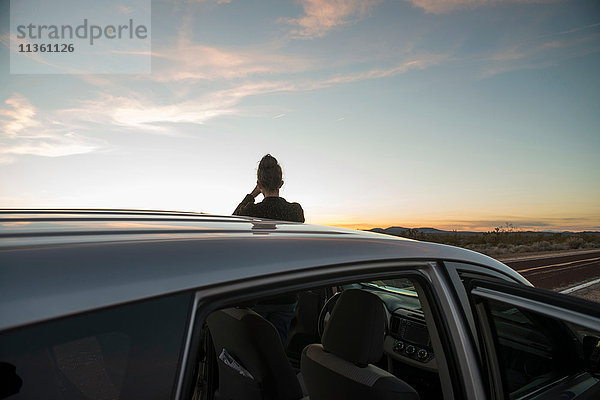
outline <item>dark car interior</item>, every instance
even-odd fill
[[[520,398],[546,386],[554,387],[555,392],[549,398],[559,391],[572,394],[572,398],[591,399],[600,395],[597,379],[586,372],[583,364],[584,356],[583,341],[575,335],[582,329],[558,320],[499,302],[489,301],[486,306],[496,334],[495,338],[499,356],[499,363],[504,376],[505,390],[512,399]]]
[[[412,281],[404,279],[356,283],[333,287],[319,287],[297,293],[298,303],[284,344],[273,325],[252,310],[252,303],[218,310],[209,315],[204,326],[195,399],[330,399],[334,398],[355,399],[439,399],[443,397],[433,348],[417,292]]]
[[[600,347],[599,332],[561,319],[560,315],[545,314],[528,308],[522,303],[512,304],[507,297],[492,299],[471,298],[472,306],[478,316],[480,335],[480,346],[493,359],[497,359],[497,369],[489,379],[496,379],[503,394],[498,396],[513,399],[546,399],[565,398],[583,400],[600,398],[600,375],[597,362],[592,361],[600,359]],[[484,281],[465,273],[462,280],[469,292]],[[487,333],[484,324],[490,328]]]

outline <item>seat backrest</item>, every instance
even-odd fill
[[[326,295],[324,287],[317,289],[298,292],[298,302],[296,308],[295,316],[291,323],[290,329],[287,336],[285,347],[288,357],[292,359],[292,363],[296,361],[298,367],[302,351],[308,344],[319,342],[319,338],[317,326],[319,313],[325,301]]]
[[[381,399],[418,400],[419,396],[413,388],[402,380],[371,364],[380,360],[382,356],[386,314],[381,300],[375,295],[369,292],[360,290],[347,290],[342,293],[333,310],[323,335],[323,344],[311,344],[303,350],[301,361],[301,371],[311,400],[340,399],[346,400],[359,399]]]
[[[296,375],[287,358],[279,336],[274,326],[259,315],[246,308],[228,308],[211,313],[206,320],[214,344],[219,369],[219,379],[218,398],[237,400],[267,399],[296,400],[302,398],[302,391]],[[218,357],[224,349],[235,361],[248,371],[252,377],[242,375]]]

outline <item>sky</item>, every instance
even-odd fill
[[[595,0],[439,0],[151,1],[151,74],[10,74],[9,0],[0,2],[0,207],[105,208],[161,209],[230,214],[255,184],[258,161],[268,152],[278,158],[285,174],[281,197],[301,203],[307,222],[357,228],[400,226],[484,231],[509,223],[522,230],[600,230],[600,3]]]

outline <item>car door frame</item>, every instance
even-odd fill
[[[513,283],[505,281],[478,279],[472,279],[467,290],[481,341],[482,355],[487,368],[488,384],[489,393],[493,399],[502,399],[506,397],[499,360],[496,350],[496,344],[487,312],[483,303],[487,300],[496,301],[543,315],[558,321],[567,322],[600,332],[600,308],[597,303],[552,291]]]
[[[426,314],[430,316],[427,322],[435,324],[444,355],[441,359],[440,368],[440,379],[443,387],[451,387],[453,392],[448,394],[447,399],[470,398],[485,398],[485,390],[481,380],[477,353],[469,340],[469,328],[460,311],[461,306],[453,293],[456,289],[443,271],[443,265],[436,261],[418,259],[416,260],[386,260],[371,262],[359,262],[313,267],[302,270],[264,276],[197,289],[195,299],[193,320],[191,324],[186,345],[185,355],[180,372],[175,399],[192,397],[195,377],[192,373],[196,368],[188,368],[198,362],[197,358],[201,326],[208,314],[217,309],[241,303],[250,299],[266,295],[273,295],[279,292],[302,290],[319,285],[333,285],[343,281],[357,281],[401,274],[413,274],[426,281],[426,297],[433,303]]]

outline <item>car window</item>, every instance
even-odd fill
[[[170,398],[173,389],[191,302],[190,294],[180,294],[111,308],[65,318],[10,331],[0,336],[0,361],[2,365],[2,382],[19,391],[9,399],[81,399]]]
[[[490,301],[489,306],[499,348],[498,352],[509,393],[517,393],[543,385],[561,376],[564,372],[563,365],[557,364],[553,357],[555,352],[554,343],[540,323],[535,323],[517,308],[498,302]]]
[[[577,337],[583,338],[582,331],[574,329],[574,325],[564,323],[554,318],[546,316],[502,302],[488,299],[484,301],[487,318],[492,333],[497,361],[500,371],[505,393],[512,399],[520,398],[531,394],[543,388],[551,386],[568,377],[582,372],[583,358],[581,342]]]
[[[341,297],[340,293],[359,290],[371,293],[378,297],[387,311],[381,338],[383,346],[381,358],[372,362],[372,368],[378,368],[402,380],[419,394],[421,399],[428,400],[445,398],[438,370],[441,353],[434,352],[431,331],[436,332],[435,327],[429,326],[422,309],[423,299],[419,298],[414,279],[402,277],[394,279],[367,280],[336,285],[341,291],[319,303],[313,295],[324,288],[318,287],[298,292],[295,310],[285,340],[275,333],[282,304],[271,304],[267,312],[265,306],[273,296],[248,300],[236,305],[214,311],[208,317],[203,336],[199,372],[197,376],[195,399],[208,399],[220,397],[235,398],[244,392],[248,398],[262,398],[262,391],[294,392],[299,380],[304,395],[312,396],[306,386],[302,376],[296,374],[301,371],[302,358],[310,345],[321,344],[322,335]],[[342,355],[336,354],[339,360],[344,360]],[[354,318],[360,318],[358,309]],[[266,320],[273,325],[268,329]],[[354,338],[361,337],[354,331]]]

